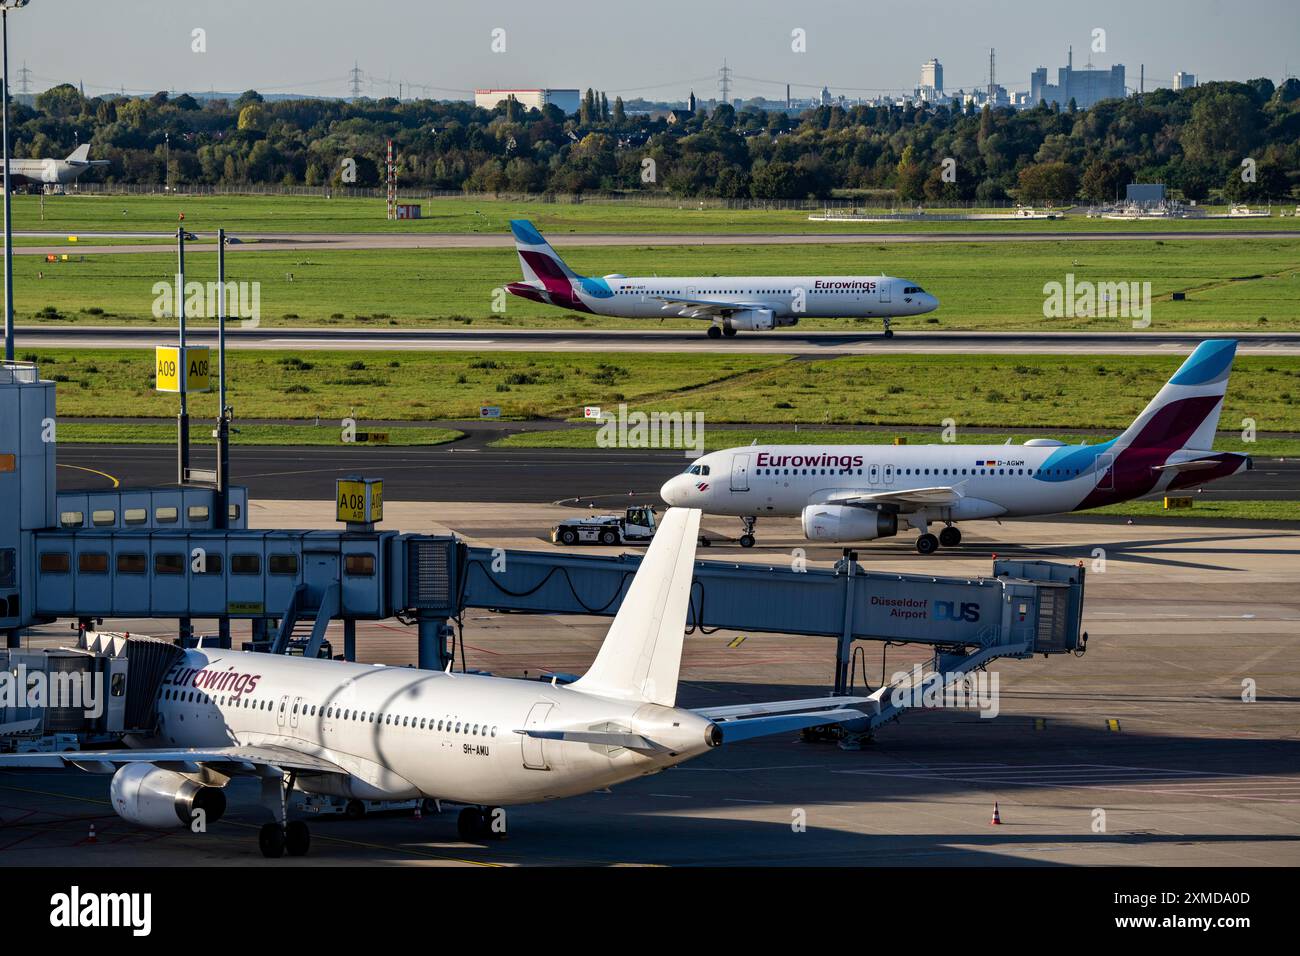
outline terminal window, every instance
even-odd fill
[[[189,521],[194,522],[204,522],[208,520],[209,516],[209,508],[205,505],[190,505],[187,510],[187,516]]]
[[[196,573],[201,574],[221,574],[223,558],[221,554],[206,553],[204,556],[200,566]]]
[[[231,558],[231,574],[246,574],[253,575],[260,574],[260,554],[233,554]]]
[[[270,574],[296,574],[298,570],[298,559],[296,554],[290,553],[270,554],[268,561]]]
[[[40,557],[39,566],[40,573],[68,573],[70,569],[70,557],[68,552],[43,552]]]
[[[345,558],[345,574],[352,576],[373,576],[375,572],[375,559],[373,555],[367,554],[347,554]]]
[[[106,552],[84,552],[78,555],[78,564],[80,573],[108,573],[108,556]]]
[[[185,556],[180,553],[157,553],[154,558],[154,574],[183,574],[185,566]]]
[[[137,574],[146,574],[147,566],[146,555],[142,553],[119,553],[116,558],[116,569],[118,573]]]
[[[175,523],[178,519],[178,508],[174,506],[161,506],[155,509],[155,521],[159,523]]]
[[[135,525],[147,523],[148,514],[146,508],[129,508],[124,510],[123,517],[124,523],[128,525]]]
[[[117,519],[116,512],[111,509],[103,509],[92,511],[92,524],[97,527],[114,525]]]
[[[80,527],[84,525],[85,517],[84,512],[78,511],[66,511],[60,513],[60,525],[65,528],[70,527]]]

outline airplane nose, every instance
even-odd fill
[[[660,491],[661,498],[670,506],[684,506],[689,504],[689,491],[693,486],[690,481],[691,475],[677,475],[665,482]]]

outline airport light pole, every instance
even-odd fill
[[[14,332],[12,251],[10,159],[7,124],[9,112],[7,18],[8,11],[26,6],[29,0],[0,0],[0,43],[3,47],[3,89],[0,95],[2,116],[0,123],[2,128],[3,174],[4,262],[5,360],[14,361]]]

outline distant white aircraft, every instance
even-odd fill
[[[886,336],[892,336],[891,318],[929,313],[939,306],[938,300],[912,281],[883,275],[861,276],[635,277],[613,274],[598,278],[581,276],[571,271],[528,220],[510,221],[525,281],[508,283],[511,294],[580,312],[628,318],[688,317],[710,321],[709,337],[733,336],[739,331],[768,331],[778,327],[793,326],[802,318],[882,318]]]
[[[90,144],[83,144],[65,159],[43,158],[9,159],[11,182],[15,184],[66,184],[74,181],[90,167],[111,165],[109,160],[88,160]]]
[[[113,775],[110,795],[115,812],[133,824],[162,828],[215,822],[225,810],[223,787],[236,775],[261,778],[263,802],[274,818],[259,831],[260,850],[269,857],[306,854],[311,839],[303,821],[288,821],[287,799],[292,790],[363,800],[439,799],[464,805],[458,820],[461,836],[472,839],[500,836],[505,819],[497,808],[582,794],[663,770],[723,744],[806,727],[862,719],[861,698],[840,697],[690,710],[675,706],[700,512],[677,508],[667,512],[590,669],[570,685],[220,650],[190,650],[163,682],[157,699],[158,729],[154,738],[127,741],[137,749],[0,756],[0,767],[72,767]]]
[[[1031,439],[1023,445],[758,445],[728,449],[703,456],[662,486],[661,496],[668,504],[743,518],[742,547],[752,547],[757,515],[800,516],[807,539],[834,542],[863,541],[896,535],[901,521],[918,530],[917,550],[924,555],[961,542],[957,521],[1058,514],[1117,503],[1156,493],[1189,488],[1251,468],[1249,456],[1211,450],[1237,344],[1234,340],[1202,341],[1142,413],[1120,436],[1096,445],[1068,445],[1052,439]],[[927,529],[933,521],[946,525],[937,537]]]

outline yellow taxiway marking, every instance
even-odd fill
[[[79,470],[94,474],[105,478],[111,481],[114,488],[120,487],[120,482],[118,478],[105,472],[92,468],[70,464],[58,463],[56,467],[69,468]]]
[[[727,647],[732,649],[737,648],[746,640],[746,636],[742,635],[738,636],[728,643]]]

